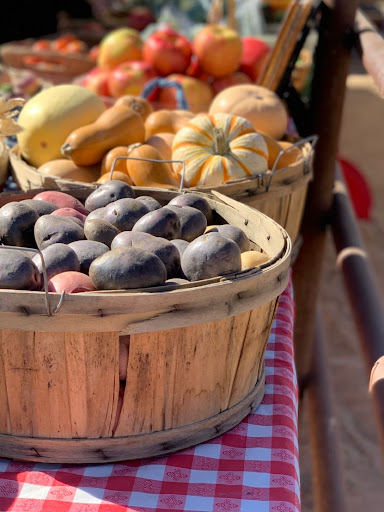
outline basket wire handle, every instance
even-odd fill
[[[285,148],[280,151],[278,156],[275,161],[269,176],[269,181],[266,187],[266,191],[268,192],[272,182],[273,176],[284,170],[285,169],[276,170],[277,166],[283,155],[285,153],[289,152],[292,148],[301,146],[307,142],[311,142],[313,151],[318,141],[318,135],[311,135],[296,142]],[[308,165],[309,157],[306,155],[302,155],[307,168]]]
[[[4,245],[0,246],[2,248],[14,250],[33,252],[40,255],[42,266],[42,270],[44,286],[44,291],[45,295],[44,300],[47,313],[48,316],[52,316],[56,314],[60,308],[64,300],[65,293],[64,289],[62,292],[58,303],[52,312],[51,309],[49,300],[48,283],[48,279],[44,257],[41,251],[37,249],[20,247],[14,246]]]
[[[115,166],[118,160],[131,160],[151,162],[158,163],[179,163],[183,166],[180,184],[178,191],[182,193],[184,183],[186,167],[185,165],[185,161],[181,160],[164,160],[144,158],[125,156],[117,156],[113,161],[111,168],[110,175],[110,180],[113,180],[113,174],[115,170]]]

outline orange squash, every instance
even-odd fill
[[[180,186],[174,176],[169,165],[162,161],[162,157],[157,149],[147,144],[143,144],[132,149],[128,156],[134,158],[157,160],[157,162],[134,160],[127,160],[127,170],[129,175],[136,186],[174,188]]]
[[[93,123],[81,127],[70,133],[61,149],[62,155],[69,158],[79,165],[91,165],[100,162],[105,154],[111,149],[117,146],[125,145],[127,146],[136,142],[143,142],[145,138],[145,132],[144,123],[142,117],[130,108],[120,105],[115,105],[104,111]]]
[[[128,146],[118,146],[111,149],[105,154],[101,163],[101,170],[100,174],[103,175],[111,172],[112,167],[117,157],[124,157],[128,156],[128,152],[129,150]],[[132,185],[133,183],[128,176],[127,171],[126,160],[120,159],[116,161],[114,167],[114,171],[117,171],[126,174],[129,179],[130,183],[128,184]]]
[[[116,101],[114,105],[117,106],[125,106],[130,108],[137,113],[145,120],[152,111],[153,113],[153,108],[149,101],[144,98],[140,96],[130,95],[124,95],[119,97]]]
[[[172,110],[165,109],[161,110],[155,111],[149,115],[145,121],[145,138],[147,139],[153,135],[164,132],[174,133],[175,134],[193,118],[194,114],[187,110]]]
[[[96,182],[100,174],[100,165],[88,166],[77,166],[72,160],[66,159],[56,159],[49,161],[37,168],[37,171],[43,174],[51,176],[55,176],[63,179],[67,179],[89,183]]]
[[[150,145],[156,148],[159,152],[164,160],[172,160],[172,145],[175,135],[175,134],[165,132],[163,133],[159,133],[148,138],[145,143]]]
[[[248,178],[268,170],[268,149],[263,137],[255,131],[250,122],[243,118],[227,114],[217,114],[215,115],[197,116],[176,134],[173,144],[172,159],[184,161],[185,167],[184,186],[188,187],[197,186],[216,186],[224,183],[229,180]],[[174,163],[172,168],[181,176],[183,169],[183,165]]]
[[[118,171],[114,171],[113,174],[113,179],[122,181],[130,185],[134,184],[133,183],[131,179],[128,175],[129,174]],[[110,172],[107,172],[100,176],[98,180],[97,181],[98,184],[103,184],[111,180]]]
[[[261,131],[278,140],[281,139],[286,132],[288,123],[288,115],[284,104],[276,93],[264,87],[253,84],[242,84],[229,87],[218,93],[210,105],[209,114],[223,113],[227,113],[243,117],[249,120],[257,131]]]

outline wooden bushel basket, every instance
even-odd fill
[[[226,183],[213,189],[209,187],[192,187],[184,190],[193,192],[198,191],[205,193],[209,193],[214,190],[256,209],[272,218],[287,231],[293,243],[296,241],[300,227],[309,183],[312,176],[312,161],[316,137],[310,137],[300,140],[291,136],[290,140],[293,144],[302,146],[303,158],[286,168],[268,171],[265,175]],[[73,192],[79,189],[87,188],[92,192],[98,185],[80,182],[46,175],[39,172],[20,157],[17,146],[10,151],[10,160],[13,176],[22,191],[27,191],[41,188]],[[280,155],[289,150],[287,147]]]
[[[164,287],[131,291],[102,291],[65,295],[63,300],[59,293],[0,290],[0,456],[30,461],[64,463],[101,463],[168,454],[216,437],[236,425],[259,405],[264,393],[264,353],[278,299],[288,282],[291,248],[291,242],[285,230],[262,213],[218,194],[205,195],[214,211],[214,223],[227,222],[242,228],[257,249],[270,255],[269,261],[248,271],[170,288]],[[130,335],[126,378],[119,420],[115,426],[119,394],[119,335]],[[136,196],[151,195],[164,204],[179,193],[162,189],[136,188]],[[8,202],[33,197],[33,192],[28,194],[12,193],[0,195],[0,206]],[[75,195],[83,200],[90,192],[84,188]]]

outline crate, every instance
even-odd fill
[[[0,451],[3,457],[42,462],[69,463],[102,463],[168,454],[211,439],[231,429],[260,404],[264,391],[264,354],[278,299],[288,282],[291,250],[291,242],[285,230],[271,219],[254,209],[216,193],[205,196],[214,210],[214,223],[227,222],[242,228],[257,249],[269,255],[269,260],[258,267],[231,275],[192,283],[171,289],[164,287],[132,291],[102,291],[65,295],[59,307],[60,295],[53,293],[7,290],[0,290]],[[122,335],[129,335],[129,344],[126,382],[122,392],[119,383],[119,343]],[[135,187],[136,195],[152,195],[164,205],[179,192]],[[32,192],[0,194],[0,205],[33,196]],[[89,189],[76,190],[76,196],[83,199],[89,194]],[[122,410],[116,424],[116,416],[118,405]]]

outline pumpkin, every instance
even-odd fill
[[[185,172],[183,185],[187,187],[200,186],[216,186],[224,183],[229,180],[248,178],[267,171],[268,167],[268,149],[263,137],[255,131],[251,123],[244,118],[223,113],[214,115],[200,115],[191,120],[188,124],[177,133],[173,142],[172,160],[180,160],[185,162]],[[173,163],[174,171],[182,176],[184,166],[180,163]]]
[[[243,117],[249,120],[257,131],[261,131],[278,140],[282,138],[286,132],[288,124],[288,115],[284,104],[276,93],[262,86],[251,84],[241,84],[232,86],[225,89],[216,95],[209,108],[209,113],[214,114],[223,112]]]

